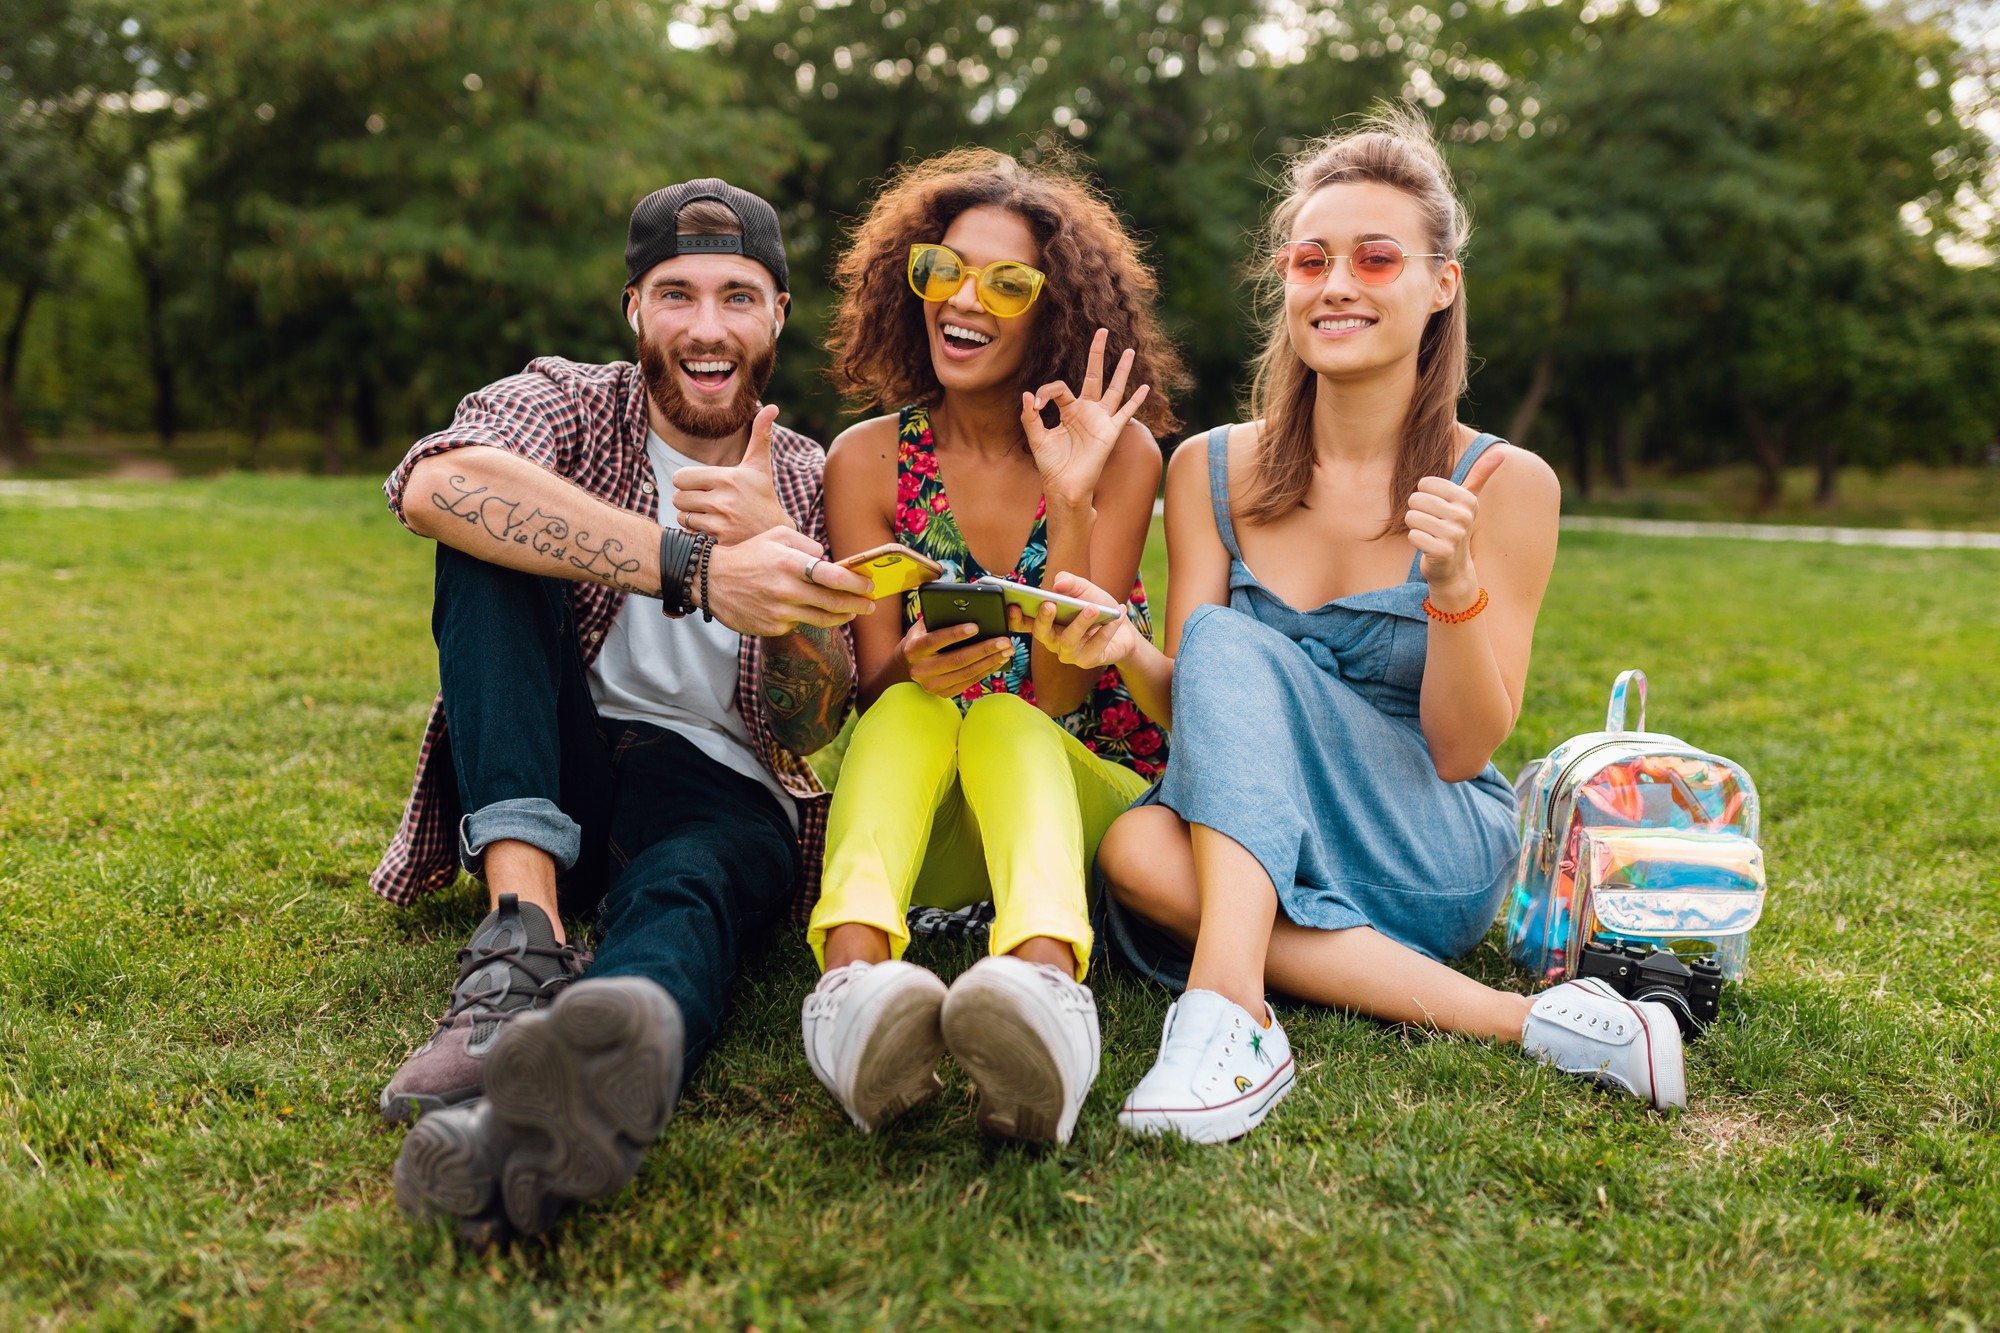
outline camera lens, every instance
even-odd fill
[[[1671,985],[1642,981],[1634,990],[1630,997],[1634,1003],[1653,1002],[1666,1006],[1672,1013],[1685,1038],[1691,1039],[1698,1035],[1701,1026],[1684,990]]]

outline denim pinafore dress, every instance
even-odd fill
[[[1208,436],[1210,485],[1217,531],[1230,556],[1230,604],[1198,606],[1185,623],[1173,677],[1173,751],[1160,783],[1143,798],[1226,834],[1252,853],[1271,877],[1286,917],[1302,926],[1331,930],[1367,926],[1435,960],[1468,953],[1490,927],[1508,889],[1518,844],[1514,793],[1493,764],[1467,782],[1447,783],[1436,774],[1418,719],[1429,629],[1418,555],[1404,582],[1297,611],[1262,585],[1244,562],[1229,510],[1227,426]],[[1105,941],[1114,954],[1171,986],[1184,985],[1186,954],[1106,897]],[[1451,478],[1458,483],[1497,437],[1482,433],[1465,451]]]

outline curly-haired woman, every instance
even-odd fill
[[[1030,624],[1011,613],[1012,634],[980,640],[973,625],[927,630],[911,597],[900,620],[866,617],[855,635],[861,708],[832,801],[823,891],[808,932],[826,973],[803,1007],[804,1045],[815,1073],[865,1133],[935,1093],[938,1058],[948,1047],[979,1089],[981,1127],[1008,1138],[1066,1141],[1099,1064],[1095,1001],[1081,981],[1091,949],[1086,874],[1102,832],[1147,786],[1167,756],[1164,734],[1135,708],[1115,668],[1078,669],[1033,643]],[[852,427],[832,444],[825,479],[830,546],[841,557],[897,541],[933,558],[955,582],[992,574],[1039,588],[1060,571],[1130,593],[1131,623],[1148,633],[1138,570],[1162,465],[1152,429],[1173,426],[1166,395],[1184,376],[1151,311],[1157,285],[1107,202],[1063,164],[1028,165],[986,150],[959,150],[903,170],[870,207],[836,268],[840,297],[831,339],[836,379],[853,401],[891,411]],[[910,903],[956,908],[992,899],[991,952],[948,989],[927,969],[902,961]]]
[[[1108,620],[1043,637],[1067,661],[1090,668],[1119,662],[1147,715],[1174,726],[1175,754],[1155,794],[1116,822],[1098,862],[1110,890],[1105,941],[1116,955],[1184,992],[1169,1012],[1157,1063],[1119,1111],[1128,1129],[1217,1142],[1253,1129],[1295,1081],[1288,1043],[1265,998],[1266,985],[1295,998],[1376,1017],[1517,1043],[1566,1070],[1592,1075],[1661,1106],[1685,1102],[1680,1034],[1667,1010],[1573,981],[1534,997],[1489,988],[1440,961],[1467,953],[1488,931],[1510,879],[1518,841],[1513,791],[1489,760],[1518,718],[1535,623],[1555,557],[1560,487],[1546,463],[1457,421],[1469,361],[1461,253],[1467,230],[1446,166],[1421,116],[1399,110],[1316,144],[1294,162],[1265,250],[1274,302],[1247,424],[1221,427],[1175,456],[1167,483],[1166,520],[1172,574],[1165,653]],[[1057,590],[1094,599],[1083,581],[1057,580]]]

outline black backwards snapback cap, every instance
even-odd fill
[[[740,254],[765,266],[773,274],[779,292],[788,291],[788,274],[778,217],[772,206],[762,198],[715,178],[704,178],[659,189],[641,200],[631,215],[625,254],[628,288],[659,262],[682,255],[711,254]],[[721,203],[737,217],[743,230],[741,235],[679,235],[678,216],[689,203],[706,199]]]

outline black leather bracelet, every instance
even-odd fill
[[[688,602],[688,578],[698,546],[695,536],[675,527],[663,526],[660,545],[660,597],[663,614],[670,618],[682,618],[693,609]]]
[[[717,543],[712,537],[704,535],[700,538],[699,574],[700,610],[705,623],[713,623],[715,618],[711,609],[709,589],[709,571],[713,553]]]

